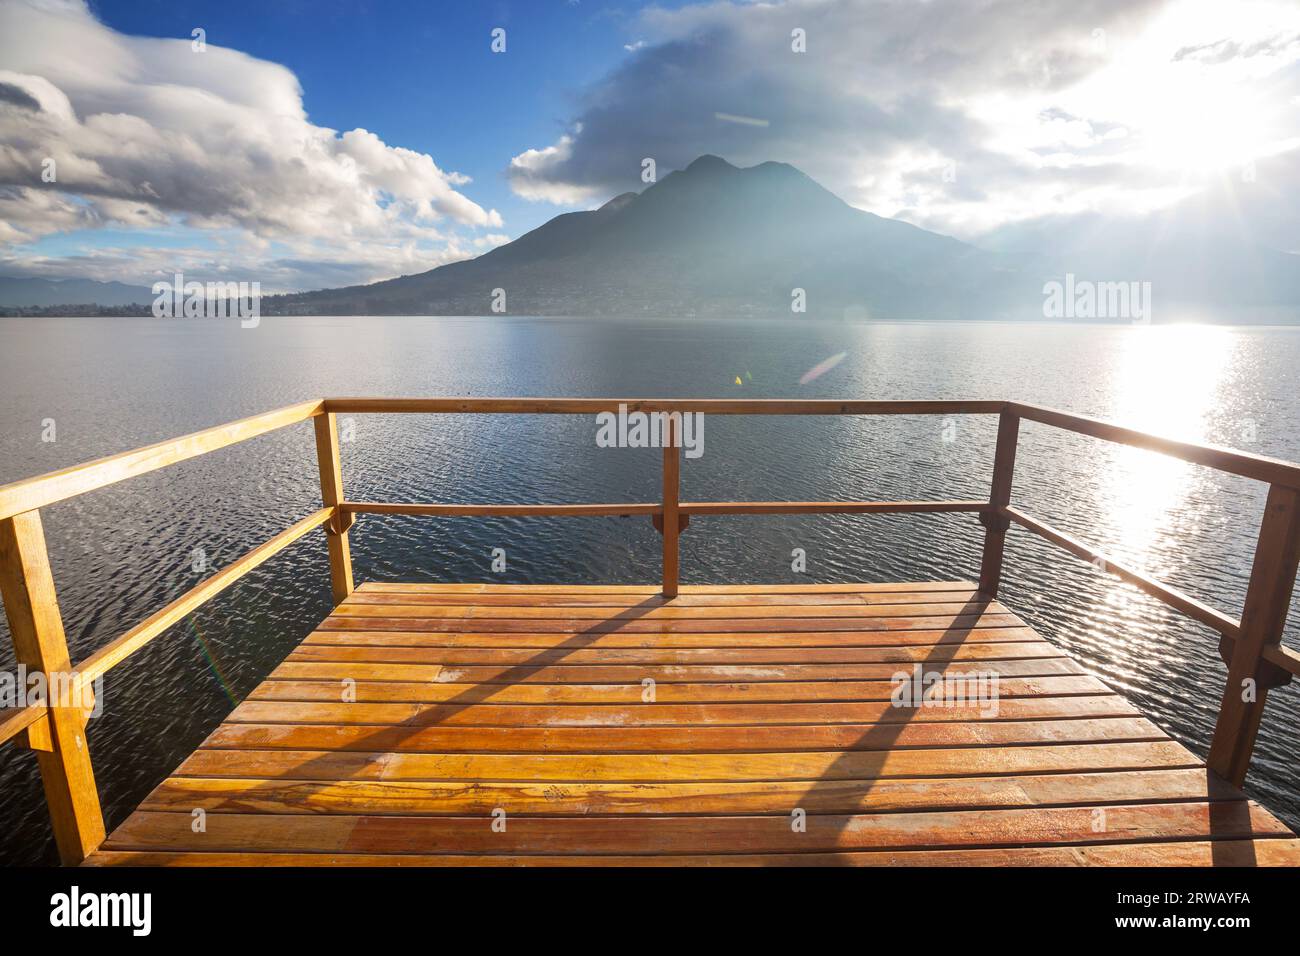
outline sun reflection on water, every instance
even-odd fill
[[[1233,349],[1232,330],[1221,327],[1177,325],[1136,327],[1125,335],[1113,369],[1111,419],[1154,435],[1206,442],[1216,417],[1224,378]],[[1106,549],[1164,580],[1184,565],[1179,544],[1199,529],[1187,524],[1199,510],[1185,506],[1205,477],[1203,469],[1167,456],[1125,446],[1107,444],[1098,468],[1098,499],[1105,517]],[[1123,608],[1132,598],[1132,590],[1116,581],[1108,590],[1108,604]]]

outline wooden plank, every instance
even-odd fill
[[[1273,485],[1268,494],[1247,591],[1239,636],[1232,650],[1226,683],[1207,763],[1210,768],[1234,784],[1241,785],[1245,779],[1270,684],[1260,659],[1265,648],[1279,645],[1284,632],[1300,560],[1300,491]]]
[[[895,665],[923,661],[936,666],[951,661],[1067,660],[1059,649],[1046,642],[1010,642],[891,647],[778,647],[662,648],[557,648],[552,649],[406,646],[371,640],[354,644],[324,643],[356,632],[325,632],[311,636],[289,656],[295,660],[340,661],[377,661],[482,666],[510,666],[523,664],[538,667],[645,665],[679,665],[688,666],[731,665],[890,664]]]
[[[836,632],[850,632],[850,643],[946,643],[980,639],[975,635],[1001,631],[1000,635],[984,636],[985,640],[1022,639],[1024,623],[1013,614],[986,614],[982,615],[792,619],[748,619],[588,620],[570,618],[554,619],[448,618],[442,619],[332,615],[319,625],[321,630],[426,632],[466,638],[462,643],[476,643],[489,647],[493,638],[519,641],[538,639],[550,643],[593,644],[605,637],[664,641],[681,636],[714,634],[714,640],[732,644],[738,635],[780,635],[781,640],[795,639],[799,634],[816,633],[824,635],[823,643],[836,643]]]
[[[296,651],[271,675],[271,679],[323,679],[349,676],[358,680],[392,680],[485,685],[530,684],[640,684],[648,678],[659,684],[802,682],[855,682],[892,679],[911,671],[899,663],[859,664],[800,664],[654,665],[578,664],[508,666],[450,665],[374,660],[389,655],[364,652],[372,659],[330,660]],[[944,675],[996,675],[1001,678],[1085,674],[1081,666],[1064,657],[1042,659],[928,663],[927,672],[941,670]]]
[[[373,581],[358,585],[357,592],[369,592],[508,595],[514,594],[529,595],[555,594],[578,595],[658,595],[661,588],[651,585],[504,584],[484,583],[410,582],[381,582]],[[895,592],[972,591],[978,587],[971,581],[920,582],[902,582],[803,584],[681,585],[681,595],[694,594],[720,595],[741,594],[764,595],[833,593],[854,594],[869,594]]]
[[[1144,718],[1103,718],[1048,721],[989,721],[970,723],[783,725],[740,727],[440,727],[378,727],[363,725],[325,725],[223,724],[202,744],[204,749],[277,749],[330,751],[524,753],[718,753],[811,750],[884,750],[917,747],[943,747],[1160,740],[1167,736]]]
[[[314,426],[322,502],[325,507],[331,510],[330,520],[326,528],[326,533],[331,575],[331,589],[334,605],[340,605],[353,592],[354,585],[348,533],[351,517],[340,512],[339,507],[344,498],[336,417],[333,413],[327,412],[314,418]]]
[[[787,626],[778,630],[761,621],[731,621],[722,629],[710,629],[705,622],[633,622],[614,628],[598,623],[583,629],[543,628],[544,622],[492,621],[487,629],[475,628],[472,622],[441,623],[408,619],[364,619],[364,630],[342,625],[358,623],[361,619],[335,619],[338,626],[325,627],[315,633],[321,642],[356,644],[387,643],[405,646],[580,648],[609,647],[657,648],[938,646],[983,643],[1020,643],[1038,636],[1011,615],[992,615],[981,618],[872,619],[849,623],[832,620],[786,622]]]
[[[965,581],[886,586],[687,587],[667,601],[646,587],[364,584],[287,658],[132,815],[94,859],[100,865],[311,864],[647,863],[865,865],[990,865],[1184,862],[1189,865],[1300,860],[1300,845],[1286,828],[1016,617]],[[915,708],[894,706],[896,676],[919,668],[983,681],[987,698]],[[208,811],[206,833],[189,828],[196,807]],[[807,813],[805,832],[789,824],[795,807]],[[497,809],[507,813],[506,834],[491,827]]]
[[[64,864],[77,865],[104,840],[105,829],[84,729],[85,721],[70,659],[39,513],[32,511],[0,519],[0,590],[17,661],[32,671],[45,674],[49,748],[35,751],[59,854]]]
[[[1183,746],[1172,741],[1149,742],[876,751],[701,754],[450,754],[201,749],[182,762],[177,775],[325,780],[338,779],[531,781],[706,782],[710,781],[872,779],[891,777],[941,777],[1198,767],[1201,763]]]
[[[641,816],[629,821],[620,817],[516,817],[503,832],[492,828],[492,817],[416,817],[221,813],[208,815],[206,833],[193,834],[190,813],[137,811],[113,834],[108,849],[182,849],[397,853],[472,853],[609,854],[809,852],[854,849],[982,848],[1203,839],[1286,838],[1292,835],[1260,808],[1248,802],[1121,805],[1105,808],[1105,826],[1099,829],[1096,808],[1074,807],[925,812],[902,814],[807,815],[805,832],[797,832],[783,816]]]
[[[780,627],[788,620],[815,618],[901,618],[917,616],[940,616],[1005,615],[1010,613],[1002,604],[981,599],[938,603],[802,605],[782,606],[680,606],[670,603],[655,603],[623,609],[580,606],[542,606],[530,605],[507,607],[475,605],[429,605],[421,604],[346,602],[333,610],[330,619],[363,618],[412,618],[428,620],[559,620],[575,622],[594,621],[615,623],[629,621],[724,620],[755,619],[769,621]]]
[[[398,592],[360,589],[350,597],[349,605],[481,607],[595,607],[628,610],[635,608],[670,606],[683,608],[696,607],[758,607],[899,605],[968,602],[981,600],[980,592],[974,590],[915,592],[850,592],[797,594],[682,594],[670,600],[659,594],[644,596],[612,594],[493,594]]]
[[[610,854],[597,856],[564,855],[560,856],[528,855],[310,853],[163,851],[98,851],[86,863],[95,866],[214,867],[274,866],[279,867],[330,866],[339,867],[407,866],[412,867],[520,867],[702,866],[755,867],[850,867],[883,866],[1034,867],[1127,866],[1131,867],[1300,866],[1300,840],[1280,838],[1091,845],[999,848],[994,849],[838,851],[824,853],[630,856]]]
[[[1106,694],[1093,696],[1054,698],[1019,698],[1000,701],[996,716],[987,716],[987,708],[971,707],[900,709],[884,702],[754,703],[622,705],[538,705],[461,702],[449,704],[376,703],[310,703],[249,699],[236,706],[226,723],[346,724],[401,725],[411,728],[433,725],[458,726],[529,726],[550,727],[731,725],[943,722],[1141,716],[1139,711],[1118,695]],[[266,685],[260,686],[253,694],[266,694]]]
[[[323,409],[321,401],[313,400],[257,415],[84,464],[63,469],[44,475],[0,486],[0,519],[8,518],[176,463],[300,422],[321,413]]]
[[[510,704],[562,704],[643,703],[647,706],[677,703],[857,701],[890,701],[899,686],[893,681],[835,681],[667,684],[653,686],[653,702],[645,702],[649,690],[639,684],[505,684],[445,683],[405,679],[415,665],[314,664],[282,664],[267,681],[253,691],[249,700],[341,701],[346,690],[360,702],[380,701],[438,703],[465,701]],[[984,711],[994,714],[1002,701],[1023,697],[1093,696],[1106,693],[1106,686],[1091,676],[1048,676],[1027,678],[998,678],[994,691],[991,679],[975,679],[969,692],[986,691],[992,698],[982,702]],[[940,701],[932,707],[952,706],[951,702]]]
[[[1060,805],[1083,806],[1150,802],[1245,801],[1242,793],[1200,770],[1155,770],[1030,776],[884,780],[774,781],[770,782],[618,784],[590,782],[541,786],[531,783],[410,782],[348,780],[320,781],[228,778],[172,777],[156,788],[140,806],[143,810],[284,813],[455,815],[489,814],[498,807],[512,815],[776,814],[797,806],[809,813],[875,813],[946,809],[993,809]]]

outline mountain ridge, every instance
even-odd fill
[[[0,275],[0,307],[17,308],[48,308],[62,306],[91,306],[116,307],[149,304],[154,297],[149,287],[130,285],[115,281],[105,282],[81,278],[56,278],[9,276]]]
[[[1013,319],[1044,320],[1047,288],[1061,283],[1146,286],[1140,315],[1099,315],[1098,320],[1295,323],[1300,310],[1300,256],[1215,227],[1214,207],[1189,203],[1130,219],[1105,218],[1093,213],[1009,225],[982,236],[977,245],[851,206],[792,165],[773,160],[742,168],[707,153],[638,192],[623,192],[591,210],[562,213],[523,235],[477,257],[380,282],[261,298],[263,315],[496,315],[801,317],[871,320]],[[79,279],[0,277],[0,309],[6,314],[148,314],[149,288]]]
[[[369,285],[264,298],[265,314],[441,314],[492,315],[494,300],[505,314],[623,315],[640,313],[789,315],[798,295],[810,313],[886,318],[934,318],[988,314],[987,294],[1004,280],[995,257],[950,237],[854,208],[793,166],[771,161],[742,169],[714,155],[705,155],[638,192],[623,193],[593,210],[561,214],[522,236],[473,259]]]

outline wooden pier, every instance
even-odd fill
[[[0,713],[0,739],[36,750],[63,861],[99,865],[1297,865],[1300,839],[1241,792],[1267,692],[1300,671],[1300,655],[1280,643],[1300,553],[1300,467],[1271,459],[1160,438],[1091,419],[1012,402],[639,401],[610,399],[331,399],[310,402],[0,489],[0,584],[19,661],[83,688],[246,573],[319,528],[326,531],[334,610],[112,834],[106,836],[85,739],[85,699],[71,695]],[[692,502],[679,500],[680,448],[665,448],[661,501],[611,504],[355,503],[344,496],[334,417],[368,412],[593,414],[620,406],[653,413],[997,415],[1000,424],[989,499],[974,501],[823,502]],[[307,419],[315,423],[323,505],[73,667],[69,660],[39,520],[40,507]],[[1238,621],[1031,517],[1011,504],[1018,425],[1027,420],[1146,449],[1270,483],[1243,619]],[[1110,571],[1217,632],[1227,676],[1215,734],[1204,762],[1039,635],[997,598],[1006,533],[1013,522]],[[425,515],[642,515],[654,521],[665,542],[660,584],[626,586],[354,583],[348,542],[355,517],[370,513]],[[677,541],[693,518],[734,514],[972,513],[986,528],[978,580],[911,583],[681,586]],[[939,693],[903,694],[907,676]]]

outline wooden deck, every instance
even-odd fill
[[[909,865],[1300,865],[1300,839],[998,602],[986,600],[969,581],[913,584],[689,587],[667,600],[657,587],[365,584],[356,589],[86,861],[90,865],[497,865],[684,864]],[[997,674],[997,705],[901,707],[892,704],[893,676],[916,666],[950,675]]]

